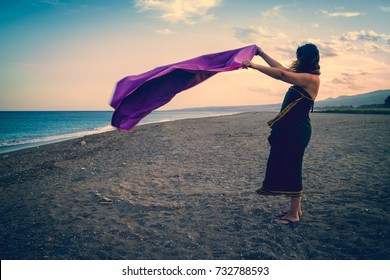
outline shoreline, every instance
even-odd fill
[[[377,109],[379,108],[371,109],[361,109],[355,108],[357,109],[316,109],[315,108],[314,113],[324,113],[343,114],[367,114],[367,115],[371,114],[386,115],[390,115],[390,109],[386,108],[387,109]]]
[[[53,140],[45,140],[41,141],[37,139],[32,139],[33,142],[4,146],[0,146],[0,155],[30,148],[34,148],[43,146],[62,142],[74,139],[82,138],[89,135],[93,135],[103,133],[116,129],[114,127],[108,128],[108,125],[100,128],[92,130],[87,131],[83,131],[72,133],[54,135],[44,138],[58,138]],[[76,136],[69,136],[74,135]]]
[[[0,221],[0,259],[76,260],[125,259],[139,260],[170,259],[206,259],[333,260],[337,259],[366,260],[390,259],[390,227],[384,214],[390,212],[390,200],[387,195],[390,182],[390,145],[387,135],[390,128],[390,117],[383,115],[356,115],[312,114],[313,136],[305,155],[303,170],[304,195],[303,202],[304,214],[300,223],[293,227],[278,225],[272,222],[275,213],[285,208],[290,201],[286,197],[260,197],[253,192],[261,186],[269,151],[267,122],[275,113],[258,112],[197,119],[191,119],[137,126],[131,131],[112,131],[83,137],[85,146],[77,139],[9,153],[7,157],[0,157],[0,202],[2,214]]]
[[[45,138],[55,138],[60,137],[59,139],[39,141],[34,141],[38,139],[32,139],[33,142],[12,145],[0,146],[0,155],[22,150],[30,148],[34,148],[56,143],[57,143],[74,139],[79,139],[89,135],[93,135],[103,133],[109,131],[118,130],[114,127],[110,126],[105,126],[93,130],[76,132],[74,133],[60,134],[51,136]],[[168,122],[186,119],[193,119],[213,117],[226,116],[243,113],[241,112],[215,112],[214,114],[196,117],[197,116],[188,117],[190,118],[184,117],[185,118],[180,117],[172,119],[164,119],[153,121],[143,120],[144,122],[141,121],[137,126],[141,126],[151,124]],[[71,135],[77,135],[75,136],[69,136]]]

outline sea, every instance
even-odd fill
[[[114,130],[110,123],[113,111],[0,111],[0,154],[23,149],[81,137],[88,135]],[[178,120],[183,119],[200,118],[233,114],[249,111],[257,111],[253,106],[235,106],[233,107],[219,107],[195,108],[176,110],[168,110],[154,111],[142,120],[138,125]]]

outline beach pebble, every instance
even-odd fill
[[[163,247],[173,247],[174,246],[174,242],[171,240],[167,240],[169,241],[164,242]]]
[[[101,196],[99,203],[101,204],[108,205],[113,203],[113,200],[111,198],[104,196],[102,198]]]
[[[83,146],[87,144],[88,143],[84,140],[79,143]]]
[[[112,202],[112,199],[105,196],[104,195],[101,199],[101,201],[106,202]]]
[[[100,204],[105,205],[110,205],[114,202],[102,202],[101,200]]]

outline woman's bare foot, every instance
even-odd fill
[[[287,214],[279,219],[275,219],[274,222],[283,225],[288,225],[296,223],[300,221],[299,216],[298,217],[290,214]]]
[[[290,211],[291,211],[290,209],[286,209],[284,210],[283,210],[275,214],[276,217],[283,217],[291,213]],[[299,217],[301,217],[303,213],[302,208],[299,212]]]

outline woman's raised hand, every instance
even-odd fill
[[[262,47],[257,46],[258,49],[256,55],[262,56],[264,52],[261,48]]]
[[[252,66],[252,62],[248,60],[246,60],[242,62],[242,65],[246,67],[247,68],[251,68]]]

